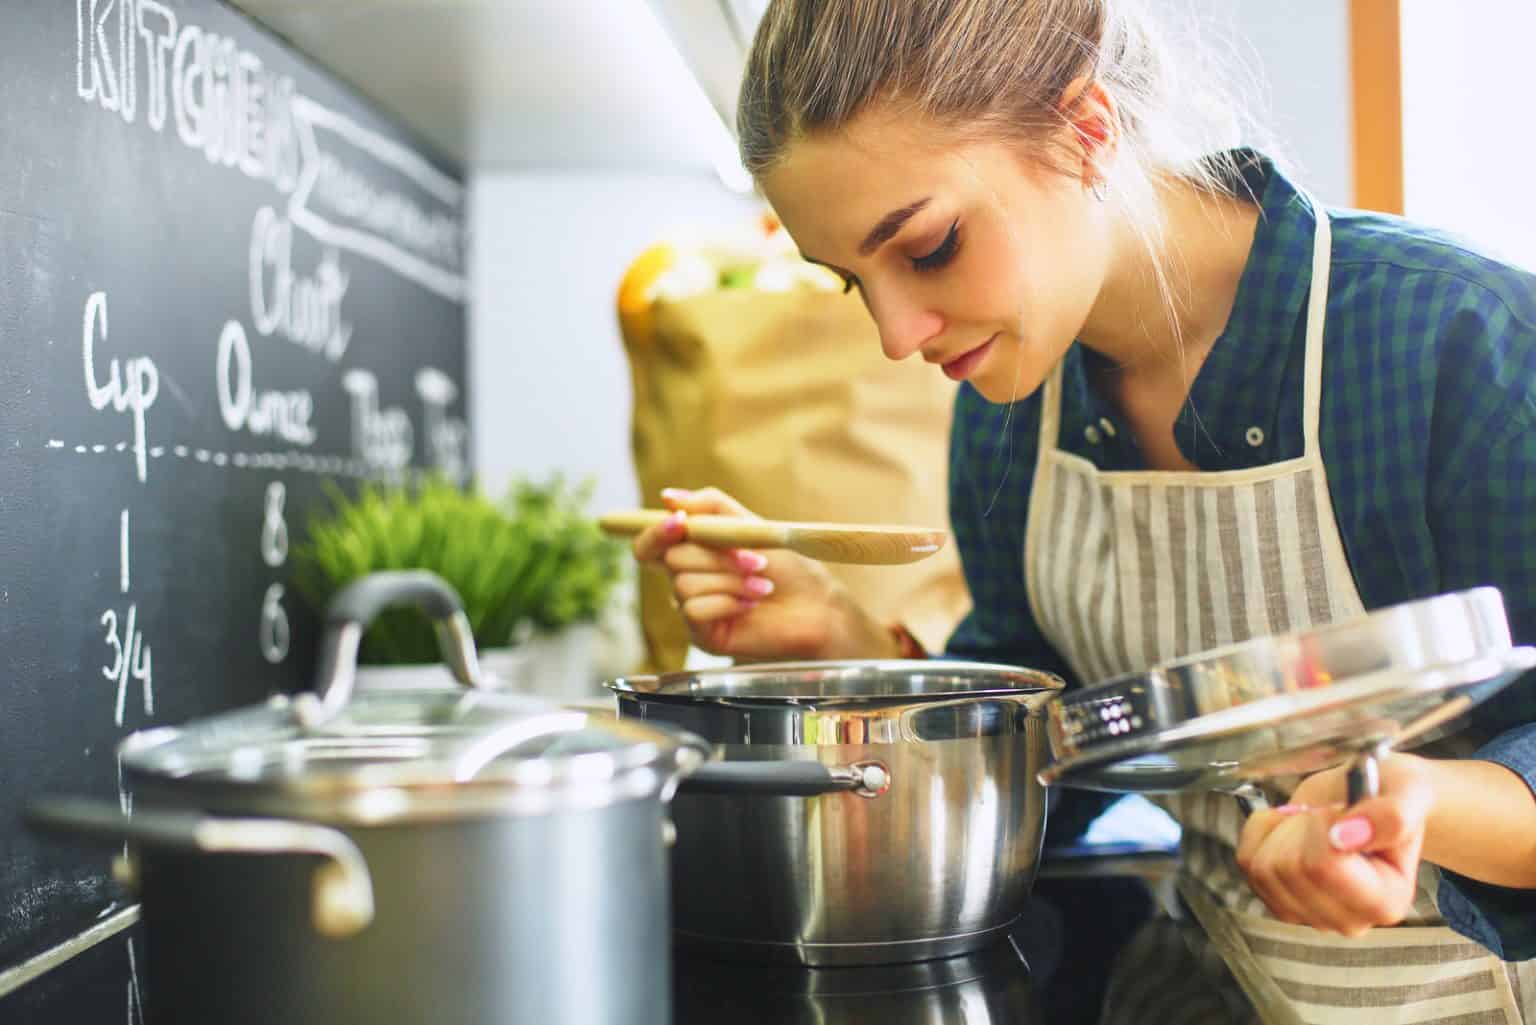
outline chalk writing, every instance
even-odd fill
[[[115,412],[131,412],[134,432],[133,448],[136,455],[138,478],[143,483],[147,476],[146,451],[146,415],[158,396],[159,374],[154,362],[146,356],[129,358],[121,363],[115,356],[108,362],[108,377],[104,384],[98,379],[95,366],[95,346],[98,330],[102,343],[108,340],[107,298],[105,292],[96,292],[89,297],[85,306],[82,349],[87,396],[92,407],[99,411],[111,406]]]
[[[380,409],[377,380],[371,372],[355,368],[343,376],[343,387],[351,397],[353,453],[371,468],[383,471],[397,471],[409,465],[414,445],[414,432],[409,416],[400,408]]]
[[[316,440],[316,432],[309,422],[315,406],[309,390],[277,391],[256,391],[253,382],[252,354],[244,327],[239,321],[231,320],[224,325],[218,345],[216,377],[219,407],[225,425],[232,431],[244,430],[256,436],[274,435],[294,444],[309,446]]]
[[[293,269],[293,226],[269,207],[262,207],[256,214],[252,230],[249,270],[253,324],[260,335],[269,336],[278,333],[336,363],[345,353],[352,334],[352,326],[341,319],[341,304],[349,284],[349,276],[342,270],[336,250],[327,248],[312,276],[298,276]]]

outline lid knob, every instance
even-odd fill
[[[355,684],[357,657],[363,633],[374,618],[386,608],[411,604],[433,620],[443,658],[457,680],[469,687],[483,686],[472,628],[463,610],[459,596],[445,580],[429,571],[374,572],[355,581],[334,596],[325,612],[326,630],[314,694],[298,695],[293,704],[295,719],[306,729],[317,729],[334,718],[348,703]]]

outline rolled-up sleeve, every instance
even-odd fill
[[[1451,928],[1484,946],[1507,961],[1522,961],[1536,958],[1536,890],[1507,888],[1491,885],[1447,871],[1442,873],[1438,902],[1441,913]],[[1473,757],[1505,766],[1521,777],[1532,791],[1532,798],[1536,802],[1536,724],[1529,724],[1504,733],[1479,750]]]

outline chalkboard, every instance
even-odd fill
[[[7,6],[0,31],[0,675],[0,993],[9,971],[121,912],[103,853],[35,837],[17,821],[22,803],[40,793],[106,796],[126,802],[114,749],[129,732],[246,704],[309,684],[317,638],[315,618],[291,588],[289,554],[329,480],[396,479],[421,471],[467,474],[462,174],[236,10],[210,0],[51,0]]]

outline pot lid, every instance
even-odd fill
[[[866,704],[944,702],[978,697],[1053,694],[1063,689],[1062,679],[1048,673],[1016,666],[942,659],[923,660],[856,660],[767,663],[622,678],[607,683],[612,691],[646,700],[658,699],[691,703],[789,705],[811,705],[822,709]]]
[[[316,693],[275,697],[263,706],[238,710],[178,727],[149,730],[129,737],[120,747],[121,764],[137,790],[167,803],[191,803],[205,810],[353,822],[551,812],[658,796],[669,800],[679,778],[707,755],[708,745],[686,733],[488,688],[480,671],[470,627],[456,592],[438,577],[426,572],[389,572],[368,575],[343,589],[329,604]],[[384,608],[410,603],[433,620],[446,663],[466,689],[450,686],[356,689],[356,655],[365,626]]]
[[[1250,640],[1068,693],[1049,709],[1049,736],[1056,761],[1041,773],[1042,782],[1121,792],[1173,792],[1189,790],[1232,790],[1269,778],[1307,774],[1395,747],[1403,748],[1437,738],[1463,724],[1466,713],[1536,666],[1536,648],[1513,645],[1502,596],[1496,588],[1478,588],[1400,604],[1328,626]]]
[[[183,797],[211,810],[365,822],[512,813],[535,814],[672,794],[679,776],[703,760],[708,746],[684,733],[584,709],[559,706],[519,695],[489,691],[427,687],[417,689],[359,690],[339,713],[318,726],[304,726],[287,696],[178,727],[153,729],[130,736],[121,747],[122,765],[136,786],[176,800]]]

